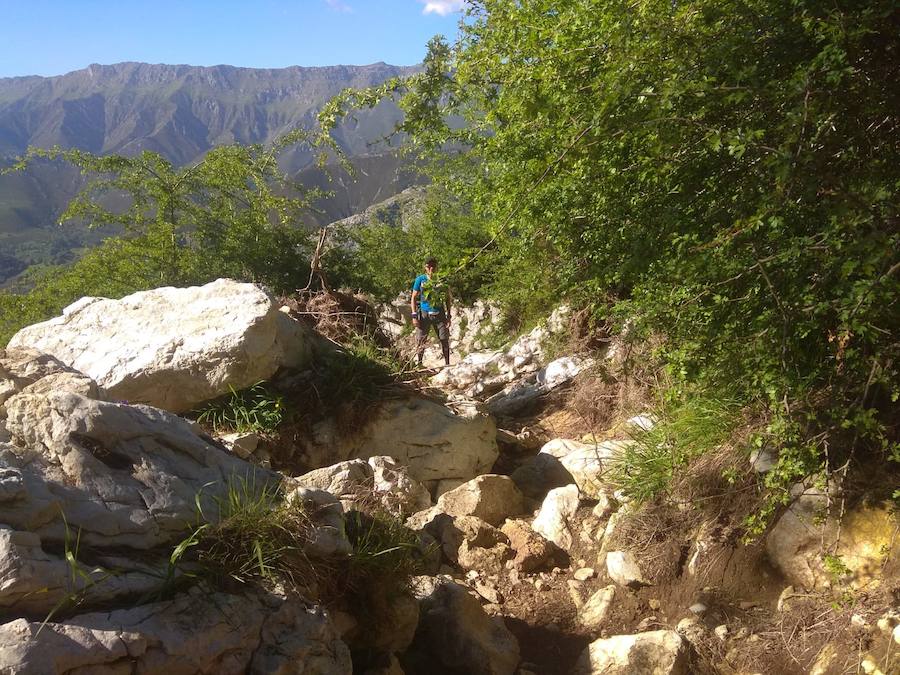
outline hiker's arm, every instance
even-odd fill
[[[414,324],[418,322],[417,315],[418,317],[417,308],[417,300],[419,295],[419,291],[414,289],[411,294],[410,309],[411,307],[412,320]]]

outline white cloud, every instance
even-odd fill
[[[426,14],[433,13],[441,16],[445,16],[452,13],[462,11],[466,3],[466,0],[418,0],[426,5],[422,13]]]
[[[353,13],[353,8],[341,0],[325,0],[326,3],[332,10],[343,13]]]

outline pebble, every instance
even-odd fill
[[[660,609],[661,608],[661,604],[660,600],[656,599],[650,599],[648,603],[649,606],[651,610],[656,611]]]
[[[697,615],[700,615],[706,612],[708,608],[705,604],[699,602],[692,605],[688,610]]]
[[[788,601],[795,593],[793,586],[787,586],[782,592],[779,597],[777,604],[777,612],[783,612],[791,610]]]
[[[593,568],[586,567],[582,567],[575,571],[573,575],[576,580],[581,581],[585,581],[591,578],[596,574]]]
[[[476,590],[484,599],[493,604],[499,604],[502,600],[502,596],[497,589],[483,583],[476,582],[475,587]]]
[[[576,609],[579,610],[584,606],[584,601],[580,592],[578,586],[569,585],[569,594],[572,601]],[[569,583],[572,584],[571,580]]]
[[[533,582],[535,587],[537,590],[541,590],[544,586],[544,582],[542,579],[538,579]]]
[[[861,664],[863,671],[869,675],[884,675],[883,671],[881,671],[874,659],[870,656],[866,656],[863,660]]]
[[[636,628],[638,632],[646,632],[657,626],[659,626],[659,622],[656,616],[651,615],[651,616],[646,617],[640,621]]]
[[[859,614],[854,614],[851,616],[850,623],[854,626],[861,628],[867,628],[867,623],[864,618]]]
[[[752,601],[741,601],[739,604],[739,608],[744,611],[752,609],[758,606],[759,603]]]
[[[896,625],[894,629],[892,635],[893,633],[893,637],[894,641],[900,644],[900,625]]]
[[[468,580],[473,580],[478,578],[480,573],[476,570],[469,570],[465,575]]]
[[[726,624],[722,624],[714,628],[714,633],[721,641],[725,641],[727,637],[728,633],[728,628]]]

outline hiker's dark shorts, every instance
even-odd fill
[[[433,325],[440,341],[445,341],[449,340],[449,329],[444,312],[433,314],[423,312],[420,316],[416,330],[416,336],[417,344],[423,344],[426,340]]]

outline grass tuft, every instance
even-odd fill
[[[659,422],[650,430],[632,433],[634,444],[630,445],[612,466],[608,479],[630,497],[640,502],[648,501],[667,490],[672,483],[678,470],[700,456],[712,451],[728,440],[740,421],[740,408],[735,401],[710,397],[698,396],[673,404],[665,404],[655,413]]]
[[[269,390],[261,381],[251,387],[240,391],[231,390],[231,394],[226,399],[214,402],[201,409],[197,418],[199,422],[210,425],[217,433],[224,430],[239,432],[258,432],[269,433],[274,432],[284,418],[284,405],[282,396]]]

